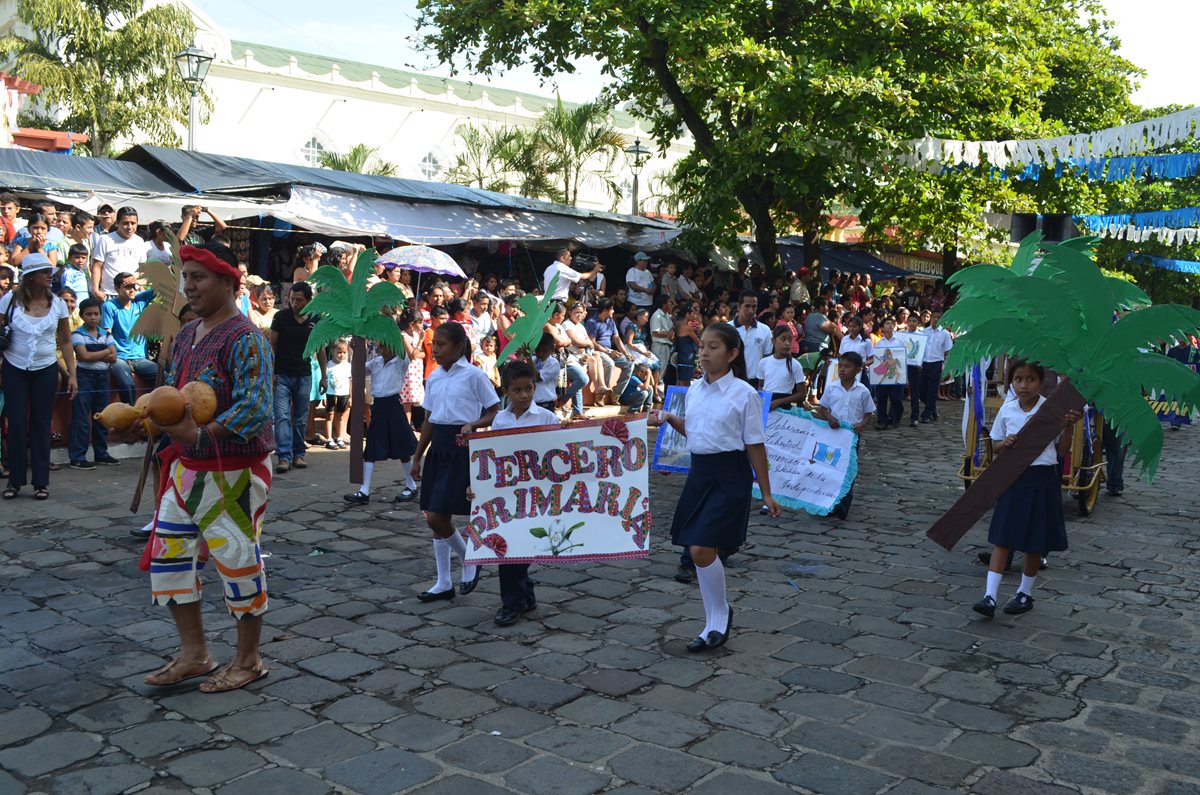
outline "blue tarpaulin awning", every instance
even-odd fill
[[[910,272],[895,266],[875,256],[866,250],[828,241],[820,241],[820,264],[824,275],[833,269],[843,273],[866,273],[876,280],[889,280],[910,275]],[[802,238],[794,237],[785,237],[778,240],[781,263],[786,270],[797,270],[804,265],[804,247]]]

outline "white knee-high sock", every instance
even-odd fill
[[[405,477],[406,487],[411,490],[416,489],[416,482],[412,475],[412,460],[411,459],[402,462],[403,470]]]
[[[728,624],[729,607],[726,594],[725,570],[719,556],[710,565],[703,567],[696,565],[696,571],[706,618],[706,624],[699,637],[707,638],[708,633],[713,631],[724,632]]]
[[[1033,591],[1037,575],[1029,576],[1022,574],[1021,582],[1019,588],[1019,592],[1025,593],[1028,596],[1032,596]]]
[[[375,466],[374,462],[363,462],[363,482],[359,490],[362,494],[366,495],[370,494],[371,483]]]
[[[455,530],[451,536],[446,541],[454,552],[463,563],[462,568],[462,583],[470,582],[475,576],[476,571],[478,567],[473,565],[466,565],[465,560],[467,553],[466,544],[464,539],[459,531]]]
[[[998,590],[1003,578],[1003,572],[993,572],[989,571],[987,574],[985,596],[990,596],[995,600],[998,596]]]
[[[445,539],[435,538],[433,542],[437,574],[437,581],[429,590],[434,593],[441,593],[453,588],[451,569],[451,546]]]

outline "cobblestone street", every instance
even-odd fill
[[[414,597],[432,583],[434,568],[427,531],[415,504],[392,506],[399,464],[381,464],[370,506],[345,507],[347,453],[313,449],[309,469],[276,477],[264,536],[271,598],[263,639],[270,676],[243,691],[207,696],[190,684],[160,693],[141,682],[174,648],[177,639],[168,612],[150,605],[148,577],[136,568],[142,545],[127,534],[148,517],[127,512],[138,461],[90,472],[54,472],[49,503],[36,503],[27,492],[0,508],[0,792],[111,793],[502,793],[684,792],[747,795],[792,791],[828,795],[974,793],[1200,793],[1200,637],[1196,616],[1200,461],[1193,427],[1167,434],[1159,475],[1151,486],[1129,471],[1123,498],[1102,497],[1094,514],[1082,519],[1073,500],[1064,503],[1071,546],[1039,577],[1033,612],[986,621],[969,610],[982,593],[984,522],[952,553],[925,539],[924,530],[962,490],[957,478],[960,404],[949,404],[937,425],[867,432],[851,519],[751,516],[749,547],[729,564],[735,631],[727,646],[708,656],[688,655],[683,646],[703,620],[698,591],[672,580],[678,553],[663,540],[684,477],[652,473],[653,555],[647,560],[592,566],[534,568],[539,608],[509,629],[492,625],[499,601],[494,571],[468,596],[425,606]],[[234,629],[209,570],[204,611],[218,661],[229,660]],[[1005,576],[1001,602],[1015,591],[1016,570]]]

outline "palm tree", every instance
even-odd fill
[[[319,163],[321,167],[336,170],[378,176],[395,176],[399,167],[393,163],[381,160],[377,158],[378,147],[371,147],[361,143],[354,145],[346,154],[326,150],[321,152],[319,156]]]
[[[382,281],[367,289],[367,280],[374,271],[375,252],[370,249],[359,254],[349,283],[337,266],[320,266],[307,280],[318,291],[301,313],[320,317],[310,336],[303,355],[310,357],[323,347],[341,338],[351,337],[351,412],[350,416],[351,446],[350,481],[362,483],[363,417],[365,402],[365,382],[366,340],[373,340],[388,348],[398,356],[404,356],[404,344],[396,323],[385,311],[392,308],[405,306],[405,296],[395,284]]]
[[[516,194],[529,198],[562,201],[562,195],[550,171],[549,157],[536,131],[512,126],[489,127],[463,124],[455,131],[461,145],[455,163],[448,172],[447,181],[491,191]]]
[[[577,206],[580,188],[585,181],[598,182],[611,196],[620,197],[620,191],[612,172],[625,144],[624,139],[610,123],[608,106],[597,102],[587,103],[569,108],[559,99],[554,106],[546,110],[538,123],[537,129],[543,145],[551,155],[551,169],[561,185],[564,202]]]
[[[1078,238],[1058,244],[1042,244],[1040,234],[1024,240],[1010,268],[978,264],[957,272],[948,282],[958,289],[959,300],[942,316],[946,327],[962,333],[946,361],[949,370],[962,373],[981,359],[1003,355],[1020,356],[1056,370],[1061,379],[1042,407],[1019,434],[1017,446],[991,464],[959,500],[928,532],[928,536],[950,549],[1058,433],[1068,410],[1083,411],[1086,402],[1096,406],[1137,456],[1143,472],[1152,480],[1162,448],[1162,427],[1143,394],[1154,389],[1185,406],[1200,406],[1200,374],[1160,352],[1161,342],[1200,333],[1200,311],[1178,305],[1151,306],[1150,298],[1132,283],[1104,275],[1094,261],[1095,238]],[[1125,313],[1114,322],[1114,314]]]

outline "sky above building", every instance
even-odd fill
[[[416,0],[360,0],[352,5],[352,15],[337,17],[326,0],[195,0],[232,38],[394,68],[448,74],[448,69],[415,46]],[[1149,108],[1170,104],[1189,106],[1200,105],[1200,87],[1186,54],[1196,45],[1191,41],[1200,22],[1200,3],[1177,0],[1103,0],[1110,19],[1114,20],[1124,56],[1147,71],[1133,100]],[[578,63],[578,72],[544,84],[531,70],[521,69],[479,80],[512,89],[545,95],[559,94],[564,100],[582,102],[595,98],[605,81],[597,62],[590,60]]]

